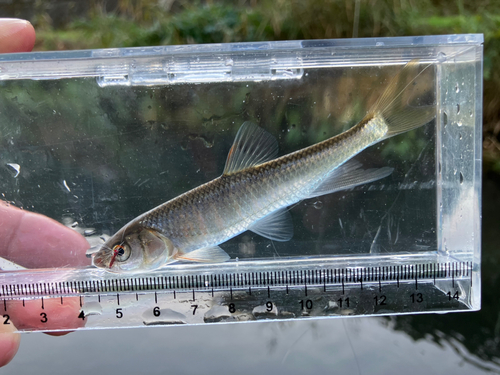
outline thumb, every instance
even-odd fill
[[[5,317],[0,323],[0,367],[4,366],[10,362],[16,354],[19,348],[20,342],[20,334],[15,332],[16,328],[11,321],[5,321]]]
[[[26,20],[6,18],[0,18],[0,53],[23,52],[30,52],[33,48],[35,41],[35,31],[32,25]]]

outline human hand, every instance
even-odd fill
[[[45,268],[89,265],[89,260],[85,255],[89,245],[85,238],[75,231],[45,216],[29,212],[0,202],[0,256],[28,268]],[[0,322],[0,367],[8,363],[14,356],[19,348],[20,340],[20,333],[15,333],[16,329],[44,328],[65,329],[69,330],[82,326],[85,322],[77,317],[80,307],[78,298],[74,297],[61,300],[46,300],[43,309],[37,300],[16,301],[7,301],[0,306],[0,314],[3,318]],[[51,318],[44,322],[44,315]]]
[[[28,212],[12,206],[8,206],[0,201],[0,256],[28,268],[76,266],[89,264],[89,260],[85,257],[85,251],[89,246],[86,240],[75,231],[45,216]],[[16,332],[16,325],[18,329],[38,327],[41,323],[40,314],[41,308],[36,301],[8,301],[0,306],[0,317],[8,315],[9,319],[3,318],[0,322],[0,367],[10,362],[17,352],[20,344],[20,335]],[[0,19],[0,53],[19,52],[28,52],[32,50],[35,40],[35,32],[33,26],[27,21],[16,19]],[[53,318],[44,327],[50,328],[67,329],[77,328],[83,324],[82,320],[77,318],[79,307],[79,300],[74,298],[65,298],[62,305],[58,301],[50,300],[45,303],[43,312]]]
[[[32,25],[28,21],[19,19],[0,18],[0,53],[26,52],[30,52],[33,48],[35,41],[35,31]]]

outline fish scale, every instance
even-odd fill
[[[252,168],[220,177],[160,206],[142,219],[143,225],[159,231],[185,252],[221,243],[247,230],[251,224],[267,215],[280,207],[292,205],[303,199],[308,192],[313,190],[329,172],[367,147],[381,139],[385,135],[387,127],[383,119],[375,117],[368,121],[358,124],[347,132],[317,144]],[[217,207],[221,199],[223,204]]]

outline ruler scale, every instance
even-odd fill
[[[380,266],[337,266],[323,259],[302,261],[299,268],[295,262],[261,261],[260,270],[249,264],[232,262],[215,271],[206,266],[180,266],[171,270],[158,271],[148,275],[133,275],[125,276],[102,273],[98,275],[97,270],[76,270],[48,271],[23,271],[7,273],[10,283],[2,282],[0,294],[4,307],[4,321],[9,316],[9,304],[22,302],[24,308],[39,309],[34,324],[19,330],[32,331],[52,331],[72,329],[87,329],[182,324],[196,324],[273,319],[305,319],[313,317],[357,316],[399,314],[419,312],[442,312],[472,309],[471,292],[474,269],[471,261],[433,262],[424,263],[408,261],[404,264],[391,264]],[[52,313],[46,309],[50,303],[63,305],[76,297],[78,304],[72,313],[78,324],[72,327],[48,325]],[[25,272],[30,272],[33,283],[16,283],[16,278],[26,280]]]

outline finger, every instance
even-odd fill
[[[0,249],[0,256],[27,268],[47,268],[90,265],[90,261],[85,254],[89,246],[85,238],[75,231],[45,216],[27,211],[11,206],[0,204]]]
[[[17,352],[20,344],[20,333],[15,333],[16,329],[13,323],[9,320],[6,325],[4,317],[0,325],[0,367],[4,366],[10,362]]]
[[[58,336],[63,336],[68,334],[74,331],[57,331],[55,332],[43,332],[48,335],[57,337]]]
[[[35,31],[32,25],[28,21],[19,19],[11,19],[5,18],[0,20],[0,53],[23,52],[30,52],[33,48],[35,41]]]
[[[62,299],[58,298],[45,299],[43,300],[8,301],[6,305],[7,308],[3,314],[8,314],[10,319],[19,330],[63,330],[65,331],[52,333],[55,335],[61,335],[85,325],[86,320],[79,317],[80,313],[80,301],[79,297],[67,297]]]

